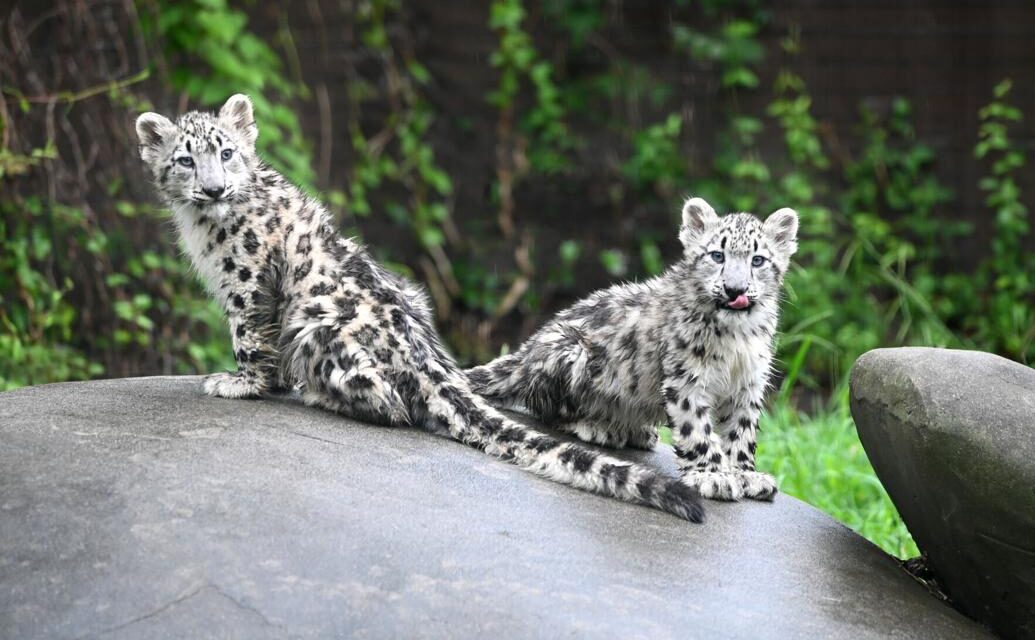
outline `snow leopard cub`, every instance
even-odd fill
[[[679,237],[685,251],[682,259],[659,276],[642,283],[621,284],[594,293],[554,317],[515,352],[467,371],[473,389],[498,407],[522,408],[544,421],[587,441],[617,447],[653,448],[657,440],[657,424],[668,419],[684,481],[711,499],[736,500],[742,497],[771,500],[777,490],[773,476],[755,471],[756,432],[771,367],[781,285],[797,242],[798,216],[791,208],[779,209],[763,222],[751,214],[737,213],[719,217],[705,200],[693,197],[684,204]]]
[[[531,429],[502,415],[471,391],[467,378],[443,346],[434,328],[429,303],[421,288],[387,271],[359,244],[340,235],[333,220],[323,206],[262,161],[255,149],[258,132],[249,98],[235,94],[217,113],[189,112],[174,121],[155,113],[143,113],[136,122],[141,157],[151,172],[159,195],[171,210],[184,247],[207,288],[228,317],[238,371],[206,376],[202,389],[210,395],[226,398],[259,397],[282,383],[299,391],[306,403],[386,426],[412,426],[450,437],[561,483],[668,511],[696,523],[704,516],[696,490],[655,470],[612,457]]]

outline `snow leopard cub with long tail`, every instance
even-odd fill
[[[171,210],[184,247],[209,291],[227,313],[238,371],[207,376],[202,386],[207,394],[227,398],[257,397],[278,386],[297,388],[306,403],[383,425],[420,427],[461,441],[559,482],[668,511],[690,521],[700,521],[703,514],[697,492],[673,477],[539,433],[505,417],[471,391],[466,377],[443,347],[433,328],[428,300],[419,288],[380,267],[360,245],[339,235],[327,210],[260,160],[254,147],[258,132],[249,98],[235,94],[216,114],[189,112],[174,122],[156,113],[143,113],[136,122],[142,159],[151,170],[158,193]]]
[[[777,489],[773,476],[755,470],[756,433],[770,372],[781,285],[797,243],[797,212],[784,207],[762,222],[752,214],[738,213],[719,217],[705,200],[693,197],[684,204],[679,237],[685,251],[682,259],[661,275],[645,282],[619,285],[596,292],[555,316],[513,353],[467,371],[473,390],[498,407],[519,408],[586,441],[617,447],[653,448],[658,438],[656,424],[668,420],[684,481],[708,498],[735,500],[744,497],[771,501]]]

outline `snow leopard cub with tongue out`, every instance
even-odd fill
[[[590,443],[651,449],[657,441],[657,424],[667,419],[685,483],[698,489],[703,496],[718,499],[772,499],[777,490],[773,476],[755,470],[756,433],[771,364],[781,285],[791,257],[797,247],[797,212],[784,207],[763,221],[748,213],[737,213],[719,217],[705,200],[693,197],[684,204],[679,237],[685,251],[682,259],[661,275],[645,282],[619,285],[598,291],[556,316],[513,353],[467,371],[473,389],[498,407],[520,408]]]
[[[340,235],[326,209],[259,159],[255,146],[258,132],[249,98],[235,94],[218,113],[188,112],[174,122],[156,113],[143,113],[136,122],[141,157],[150,170],[160,197],[171,210],[183,245],[206,286],[228,317],[238,371],[207,376],[202,387],[207,394],[225,398],[259,397],[282,383],[299,391],[305,402],[352,417],[393,427],[411,426],[448,436],[558,482],[666,511],[697,523],[704,516],[697,492],[685,484],[644,467],[541,433],[509,419],[471,391],[467,378],[442,345],[434,329],[427,297],[418,287],[387,271],[371,258],[363,246]]]

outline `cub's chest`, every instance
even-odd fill
[[[238,226],[229,230],[209,219],[177,214],[176,219],[182,248],[187,254],[208,292],[218,299],[222,299],[237,283],[246,284],[255,278],[258,272],[256,266],[261,241],[252,233]]]
[[[771,353],[771,344],[768,338],[753,336],[742,336],[737,338],[732,337],[727,341],[726,356],[726,362],[732,378],[755,376],[759,370],[768,370]]]
[[[221,272],[222,252],[215,247],[215,224],[207,219],[200,219],[188,212],[177,211],[175,217],[179,233],[180,246],[188,256],[206,288],[211,295],[218,292]]]
[[[771,358],[771,346],[768,338],[756,336],[739,336],[728,335],[711,340],[707,344],[699,345],[687,354],[688,367],[693,370],[698,379],[710,387],[738,386],[744,381],[766,376]]]

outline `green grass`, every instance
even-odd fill
[[[761,421],[757,460],[758,469],[775,475],[781,491],[798,498],[822,510],[894,556],[905,559],[919,555],[917,547],[869,462],[846,406],[809,416],[799,412],[788,403],[778,402]]]
[[[868,461],[845,403],[812,416],[800,412],[779,396],[774,405],[762,419],[757,456],[757,469],[775,475],[781,492],[794,496],[822,510],[894,556],[906,559],[920,554],[917,547]],[[663,428],[662,439],[670,443],[669,430]]]

